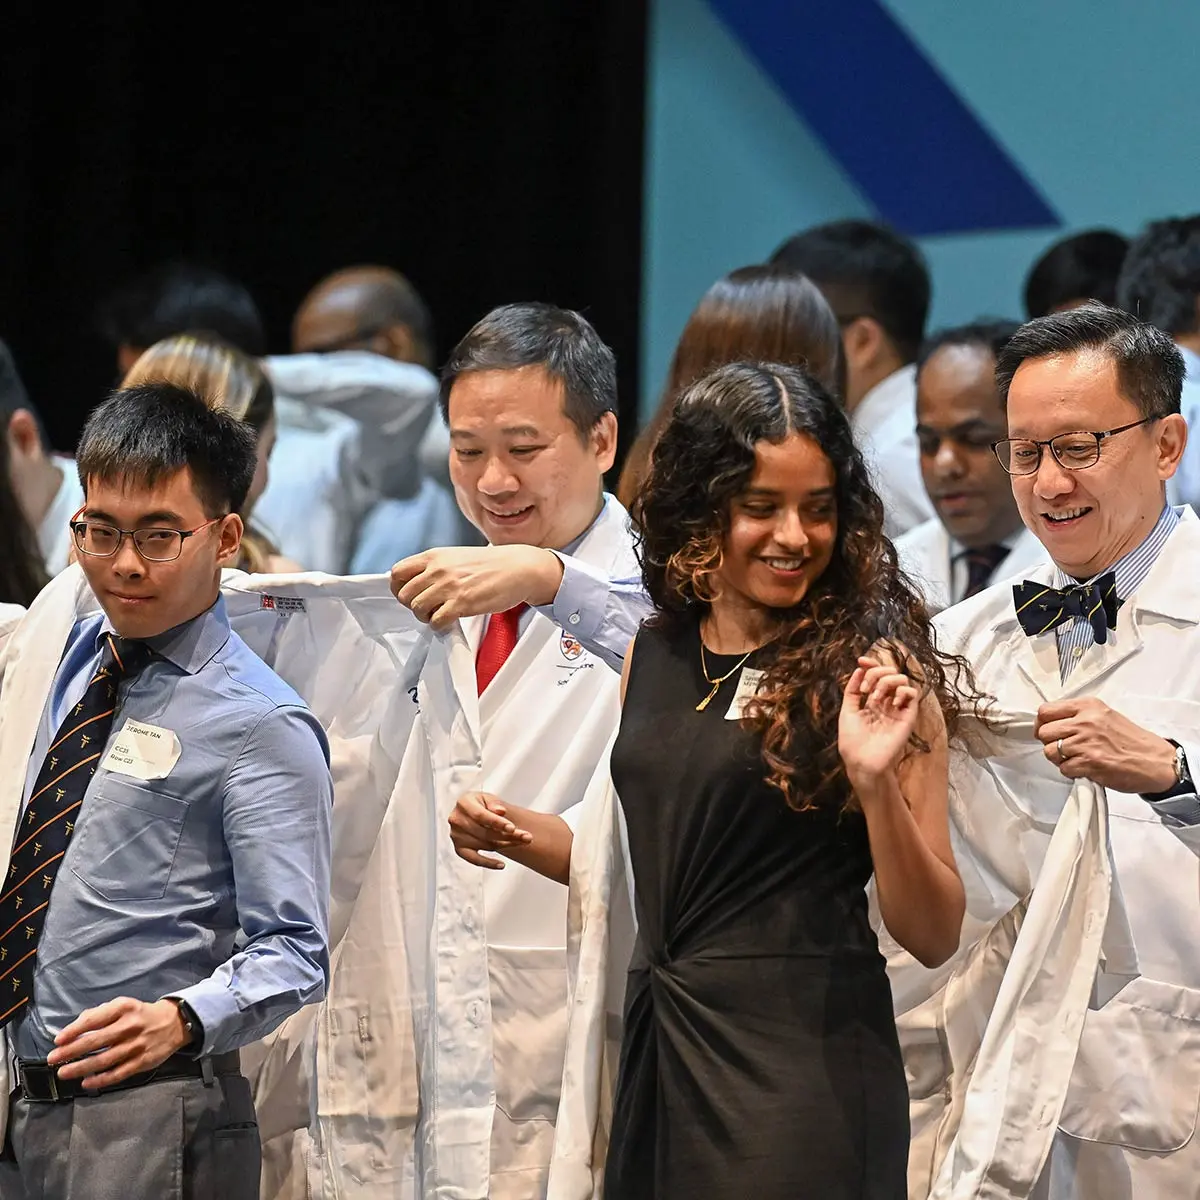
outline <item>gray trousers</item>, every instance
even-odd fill
[[[62,1103],[32,1103],[15,1094],[11,1104],[8,1140],[0,1167],[0,1200],[258,1200],[261,1150],[249,1085],[241,1075],[217,1076],[210,1088],[199,1078],[152,1082],[140,1087]]]

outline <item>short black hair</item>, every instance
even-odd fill
[[[439,400],[444,419],[449,420],[449,398],[454,382],[465,373],[539,366],[563,387],[565,413],[585,439],[606,412],[617,412],[616,357],[587,320],[577,312],[537,301],[498,306],[477,323],[454,348],[441,374]]]
[[[1149,224],[1130,246],[1118,284],[1118,304],[1130,313],[1172,335],[1196,333],[1200,328],[1200,214],[1187,217],[1163,220]]]
[[[1115,231],[1107,229],[1092,229],[1055,241],[1035,262],[1028,273],[1024,287],[1024,305],[1029,319],[1046,315],[1062,305],[1075,301],[1093,299],[1110,306],[1116,304],[1118,278],[1129,247],[1129,240]]]
[[[210,518],[241,510],[255,474],[258,441],[253,429],[226,411],[209,406],[201,392],[166,382],[149,382],[114,391],[88,418],[75,455],[79,477],[86,493],[89,477],[108,481],[124,477],[149,488],[184,468],[190,468],[199,499]]]
[[[1117,308],[1090,303],[1080,307],[1034,319],[1020,327],[1002,351],[997,362],[996,377],[1002,401],[1006,404],[1011,383],[1018,368],[1027,361],[1092,349],[1102,351],[1115,362],[1121,394],[1135,404],[1144,418],[1155,418],[1179,413],[1185,365],[1179,350],[1163,331]]]
[[[905,362],[913,362],[923,337],[931,298],[931,282],[925,261],[916,244],[886,226],[862,220],[843,220],[813,227],[788,239],[773,252],[770,262],[804,273],[824,291],[842,325],[859,316],[869,316],[879,323]]]
[[[100,308],[100,331],[113,346],[127,345],[143,351],[166,337],[189,333],[214,335],[252,356],[260,357],[266,352],[266,337],[262,317],[247,288],[218,271],[199,265],[177,262],[157,266],[114,291]]]
[[[973,322],[938,330],[923,342],[917,358],[918,373],[936,352],[948,346],[976,346],[988,350],[997,361],[1002,351],[1020,327],[1020,322],[996,318],[982,318]]]

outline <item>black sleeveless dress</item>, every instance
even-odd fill
[[[694,708],[710,689],[702,674],[698,625],[690,624],[675,637],[647,627],[638,636],[611,770],[627,824],[640,938],[628,978],[623,1044],[605,1186],[607,1200],[904,1200],[909,1133],[907,1092],[884,963],[869,923],[865,888],[873,870],[863,817],[824,811],[794,812],[768,784],[758,744],[728,713],[739,675],[729,678],[704,713]],[[713,678],[731,670],[740,656],[706,656]]]

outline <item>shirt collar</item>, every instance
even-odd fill
[[[910,410],[914,405],[916,370],[915,364],[907,364],[882,380],[865,394],[850,416],[852,426],[856,429],[875,426],[893,409],[901,405]],[[915,424],[915,408],[913,420]]]
[[[995,544],[1004,548],[1010,554],[1025,530],[1023,525],[1006,537],[999,539]],[[968,548],[957,540],[951,537],[949,541],[950,557],[953,561],[968,553]]]
[[[231,632],[224,599],[219,595],[216,601],[209,609],[194,618],[159,635],[144,640],[156,654],[188,674],[197,674],[227,642]],[[96,649],[100,651],[102,639],[108,634],[115,632],[109,620],[105,617],[96,633]]]
[[[1169,505],[1165,505],[1154,527],[1138,546],[1118,560],[1110,569],[1114,572],[1117,596],[1123,602],[1142,584],[1150,572],[1168,538],[1180,521],[1180,513]],[[1056,565],[1054,571],[1054,586],[1060,589],[1082,582],[1086,582],[1069,577]]]
[[[557,549],[559,553],[574,557],[583,542],[596,527],[603,518],[609,506],[611,499],[610,494],[604,493],[601,510],[595,519],[582,534],[565,546]]]

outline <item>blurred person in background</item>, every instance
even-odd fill
[[[902,569],[922,592],[932,613],[982,591],[993,582],[1045,561],[1044,548],[1022,523],[1008,476],[992,450],[992,444],[1008,436],[1005,413],[994,378],[997,357],[1019,326],[1012,321],[982,321],[940,331],[923,345],[917,361],[917,436],[923,480],[938,516],[898,538],[895,544]]]
[[[36,596],[48,580],[39,552],[35,535],[13,488],[9,473],[9,454],[0,454],[0,647],[9,628]]]
[[[1108,305],[1116,304],[1117,283],[1130,241],[1111,229],[1093,229],[1055,241],[1035,262],[1027,275],[1024,287],[1024,306],[1030,319],[1080,306],[1091,298]]]
[[[618,488],[618,497],[627,508],[632,505],[648,472],[652,449],[672,410],[676,397],[687,387],[715,367],[734,361],[762,360],[802,366],[835,395],[841,395],[846,379],[838,321],[817,287],[802,274],[783,265],[759,265],[737,269],[710,286],[691,315],[676,346],[657,411],[635,441],[625,461]]]
[[[915,434],[915,359],[924,334],[932,289],[925,261],[915,244],[884,226],[860,220],[844,220],[813,227],[790,238],[777,248],[769,261],[804,273],[820,288],[832,308],[841,329],[846,361],[845,403],[856,438],[866,458],[885,510],[885,533],[894,538],[935,515],[921,480]]]
[[[1166,219],[1149,224],[1130,246],[1118,284],[1118,306],[1169,334],[1184,357],[1185,373],[1180,408],[1190,430],[1200,430],[1200,213],[1189,217]],[[1168,497],[1172,503],[1185,503],[1200,512],[1200,434],[1190,437],[1175,477],[1168,481]]]
[[[269,473],[268,463],[277,435],[274,394],[271,383],[257,361],[234,347],[210,337],[185,335],[166,338],[147,349],[135,362],[121,384],[126,388],[153,382],[170,382],[204,397],[211,408],[227,411],[253,429],[257,446],[256,470],[246,500],[239,513],[246,527],[235,567],[251,572],[299,572],[299,565],[281,556],[269,537],[250,523],[252,510],[268,485]]]
[[[346,415],[278,397],[275,404],[277,429],[272,458],[272,483],[260,500],[258,519],[275,534],[282,555],[311,569],[339,573],[346,571],[362,518],[378,492],[362,465],[363,437],[360,425]],[[101,329],[114,348],[119,372],[124,376],[145,350],[166,338],[187,333],[211,334],[249,355],[260,357],[266,350],[264,324],[252,296],[243,285],[214,270],[186,263],[171,263],[154,268],[117,289],[101,306]]]
[[[7,346],[0,342],[0,417],[5,423],[6,447],[4,467],[7,487],[14,493],[25,524],[33,530],[36,540],[32,545],[37,568],[25,581],[44,580],[43,574],[55,575],[67,565],[71,552],[70,518],[83,501],[83,492],[72,460],[54,453],[49,449],[36,411],[28,396]],[[25,539],[20,537],[17,544],[23,544]]]
[[[299,306],[292,327],[292,356],[273,357],[267,365],[279,394],[304,404],[348,414],[364,427],[364,461],[369,473],[378,481],[380,497],[363,518],[348,565],[351,574],[387,571],[398,560],[436,546],[479,543],[478,535],[459,513],[449,483],[449,438],[437,405],[437,382],[431,371],[434,361],[433,321],[426,304],[406,277],[383,265],[340,269],[315,285]]]

